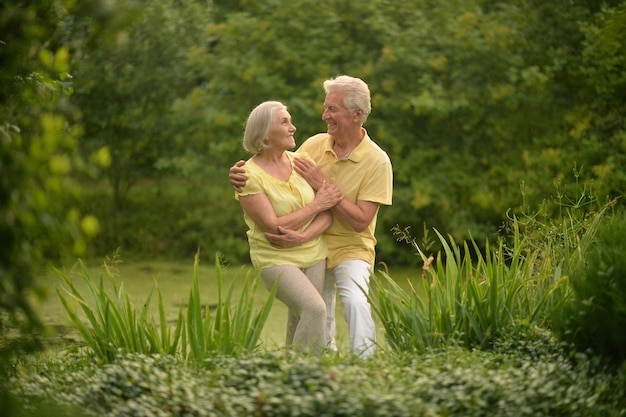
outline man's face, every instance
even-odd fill
[[[327,93],[324,104],[324,111],[321,118],[327,123],[328,134],[339,137],[343,136],[349,129],[353,127],[354,123],[358,123],[358,119],[357,115],[346,108],[343,103],[344,93]]]

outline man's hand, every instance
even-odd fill
[[[278,233],[274,233],[268,232],[264,234],[273,247],[280,249],[284,249],[294,247],[305,243],[301,232],[284,228],[280,226],[278,228]]]
[[[241,192],[246,183],[247,179],[245,172],[246,172],[244,167],[245,161],[241,160],[231,167],[229,171],[229,180],[233,189],[238,192]]]
[[[294,158],[295,171],[304,178],[315,191],[318,191],[323,185],[326,180],[320,168],[316,164],[309,160],[304,158],[298,157]]]

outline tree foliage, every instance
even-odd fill
[[[172,0],[147,3],[145,7],[121,3],[119,13],[129,12],[129,23],[112,35],[105,33],[86,34],[85,47],[76,58],[74,80],[76,91],[74,101],[81,109],[85,132],[81,148],[87,153],[106,148],[111,154],[111,167],[105,172],[113,191],[114,207],[119,210],[124,206],[130,189],[138,180],[154,177],[156,163],[162,156],[172,154],[170,121],[167,115],[175,99],[186,94],[196,82],[187,56],[204,43],[204,27],[208,14],[196,1],[181,2]]]
[[[64,103],[84,130],[76,140],[83,157],[94,154],[105,160],[110,154],[111,169],[87,171],[91,179],[106,174],[113,210],[103,210],[102,198],[79,202],[99,213],[107,239],[98,242],[107,252],[128,244],[128,250],[176,247],[174,253],[195,253],[195,244],[210,252],[245,246],[244,227],[226,181],[226,171],[236,160],[248,157],[240,144],[244,121],[251,108],[268,98],[286,102],[293,116],[299,142],[326,128],[321,120],[324,79],[344,73],[364,78],[372,90],[373,112],[365,125],[371,136],[389,153],[395,170],[394,206],[381,210],[378,232],[380,258],[412,263],[413,257],[396,242],[390,231],[395,224],[434,227],[460,241],[471,236],[478,242],[496,233],[508,210],[519,212],[524,205],[539,206],[544,199],[571,194],[572,186],[599,199],[619,197],[624,194],[624,57],[625,1],[573,0],[538,1],[450,0],[320,0],[218,1],[185,0],[93,2],[45,20],[58,29],[55,36],[42,35],[71,58],[71,76],[57,85],[75,93]],[[132,188],[139,180],[173,178],[184,181],[174,195],[157,186],[153,202],[140,207]],[[147,227],[155,218],[162,222],[158,227]],[[164,207],[171,200],[177,207]]]
[[[29,330],[22,335],[31,335],[30,330],[38,330],[41,324],[32,302],[39,296],[44,296],[36,285],[36,277],[45,265],[65,258],[85,255],[90,239],[99,232],[100,223],[93,213],[85,212],[76,203],[80,198],[80,184],[76,179],[80,173],[107,162],[106,152],[91,160],[82,158],[77,149],[83,134],[79,110],[70,98],[74,90],[72,82],[72,58],[80,48],[80,39],[68,37],[70,23],[81,16],[90,16],[91,22],[90,31],[103,33],[118,26],[108,18],[113,14],[97,0],[78,3],[56,0],[38,2],[6,1],[0,11],[1,36],[0,41],[0,58],[2,65],[0,76],[0,244],[0,352],[21,344],[5,339],[9,326]]]
[[[222,21],[209,27],[211,47],[199,56],[206,83],[189,96],[212,132],[197,139],[206,142],[211,156],[232,161],[244,156],[239,141],[247,110],[265,99],[281,99],[289,105],[301,140],[325,128],[320,120],[323,98],[320,82],[343,72],[366,79],[372,90],[373,112],[366,125],[372,137],[391,155],[395,176],[394,206],[382,211],[379,229],[381,253],[394,250],[388,231],[395,224],[429,224],[462,240],[472,235],[481,239],[494,234],[508,209],[519,210],[523,204],[538,204],[556,193],[566,194],[570,183],[602,198],[623,195],[624,177],[619,168],[623,153],[623,44],[624,2],[614,2],[599,10],[593,2],[559,0],[555,2],[483,1],[299,1],[241,2],[225,11]]]
[[[79,214],[72,211],[67,212],[57,198],[73,189],[70,174],[73,164],[73,151],[79,132],[76,127],[67,123],[72,114],[65,95],[65,82],[69,76],[69,60],[68,49],[61,45],[50,44],[49,39],[54,35],[59,17],[48,2],[32,5],[24,5],[9,1],[1,11],[1,18],[5,35],[0,53],[3,63],[1,86],[2,102],[0,106],[0,165],[2,173],[0,180],[0,312],[8,312],[11,316],[0,315],[0,329],[6,321],[37,325],[38,319],[27,298],[33,283],[34,272],[47,259],[56,257],[63,248],[72,248],[74,238],[78,246],[84,246],[79,233]]]

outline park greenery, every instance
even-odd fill
[[[85,345],[19,358],[9,387],[22,402],[15,415],[34,415],[293,416],[439,416],[452,415],[535,416],[540,415],[621,416],[626,411],[623,334],[620,330],[626,318],[621,308],[626,260],[625,218],[605,208],[589,219],[572,210],[568,221],[546,225],[562,231],[545,241],[546,234],[515,236],[510,245],[501,244],[471,267],[467,257],[446,242],[447,261],[438,260],[419,274],[427,294],[403,290],[383,271],[370,298],[384,329],[385,340],[378,355],[365,361],[341,352],[316,358],[282,349],[268,349],[257,341],[273,296],[252,315],[251,295],[256,281],[245,279],[239,300],[231,305],[232,287],[212,311],[208,306],[202,315],[196,259],[187,312],[179,312],[174,332],[165,324],[163,301],[159,295],[159,314],[156,322],[147,312],[150,297],[137,309],[107,269],[111,292],[89,279],[86,267],[80,269],[85,292],[97,300],[91,304],[66,275],[64,306],[85,340]],[[572,273],[581,269],[581,254],[589,254],[605,265]],[[78,320],[75,305],[81,308],[92,330]],[[404,234],[421,254],[420,246]]]
[[[99,0],[5,1],[0,8],[0,170],[0,401],[10,415],[49,415],[344,416],[547,415],[618,416],[625,415],[626,227],[623,196],[626,185],[626,50],[626,2],[622,0],[264,0]],[[170,324],[158,286],[146,290],[144,305],[136,307],[112,275],[100,282],[83,268],[80,288],[61,271],[57,294],[84,342],[53,353],[45,348],[45,331],[32,300],[41,295],[36,278],[54,266],[121,253],[125,259],[189,259],[201,253],[214,255],[218,277],[223,264],[248,264],[244,222],[227,180],[228,167],[246,156],[240,141],[247,112],[262,100],[277,99],[290,106],[299,142],[326,128],[320,118],[323,100],[322,80],[340,74],[359,76],[371,86],[373,111],[365,126],[373,139],[390,155],[394,171],[394,205],[381,208],[377,229],[379,266],[369,299],[386,336],[379,355],[366,362],[340,354],[317,359],[264,349],[258,340],[274,297],[258,308],[250,299],[255,283],[254,271],[242,274],[243,290],[226,289],[215,311],[203,305],[195,272],[187,303]],[[388,272],[397,266],[415,268],[420,278],[407,287]],[[155,321],[147,308],[153,303],[159,312]]]

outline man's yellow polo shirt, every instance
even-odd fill
[[[338,159],[333,149],[333,138],[326,133],[318,134],[310,138],[300,146],[297,153],[304,152],[313,159],[330,182],[337,185],[347,199],[353,203],[361,200],[373,202],[383,205],[392,205],[393,179],[392,166],[388,155],[365,133],[363,140],[346,158]],[[362,233],[357,233],[348,225],[335,216],[332,226],[324,233],[328,247],[327,269],[333,268],[344,261],[353,260],[363,260],[374,266],[375,259],[375,247],[376,243],[375,232],[378,211],[370,224]]]

